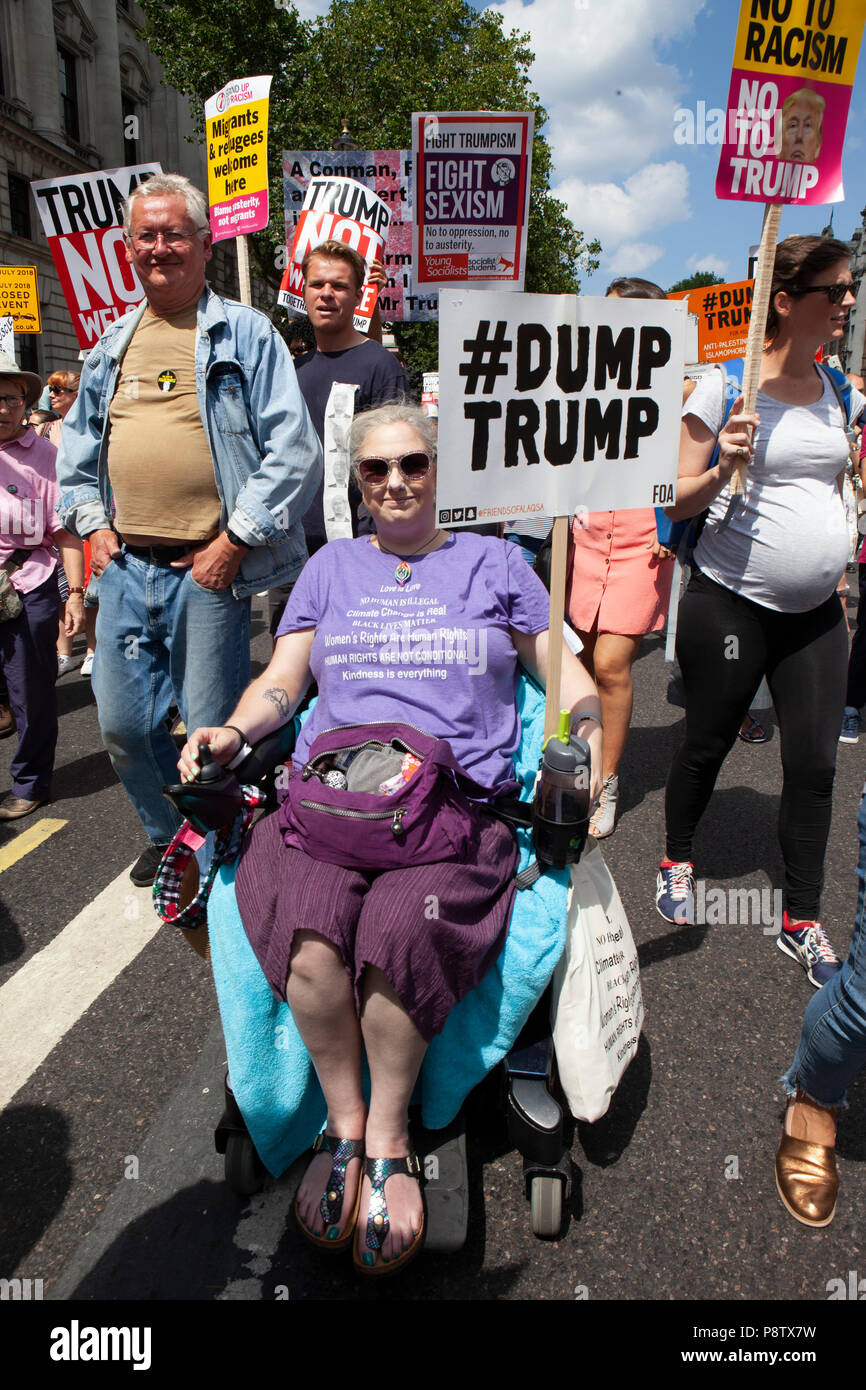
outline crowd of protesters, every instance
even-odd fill
[[[149,840],[131,875],[137,885],[149,885],[178,821],[160,795],[177,759],[166,721],[173,699],[190,729],[229,717],[249,678],[249,597],[266,590],[275,596],[272,632],[307,559],[333,538],[370,531],[362,497],[349,489],[333,462],[347,391],[354,413],[407,395],[407,376],[395,356],[352,325],[366,273],[359,255],[330,241],[304,261],[308,325],[287,344],[263,314],[215,295],[204,280],[211,249],[203,195],[176,175],[159,175],[133,191],[125,210],[126,253],[146,292],[141,309],[107,330],[81,372],[56,371],[44,382],[6,357],[0,360],[0,480],[8,496],[0,562],[2,584],[0,734],[19,738],[0,820],[25,817],[49,800],[57,729],[55,679],[73,666],[72,641],[87,626],[83,676],[92,672],[103,738]],[[694,833],[763,679],[769,687],[778,723],[783,780],[778,831],[786,873],[779,949],[801,965],[814,989],[798,1053],[784,1081],[789,1100],[776,1172],[781,1200],[805,1224],[825,1226],[836,1208],[835,1115],[852,1075],[866,1058],[866,944],[861,940],[866,856],[866,811],[860,810],[860,890],[852,951],[842,962],[820,923],[820,902],[838,742],[857,742],[866,694],[866,621],[856,629],[850,651],[838,586],[849,557],[841,482],[866,401],[858,378],[841,385],[815,361],[821,346],[841,340],[855,291],[845,244],[827,238],[791,236],[778,247],[756,411],[728,405],[711,370],[684,393],[678,489],[672,518],[703,517],[678,618],[677,649],[685,707],[684,738],[670,768],[665,801],[665,851],[658,870],[656,910],[684,930],[694,922]],[[601,789],[589,831],[600,839],[616,830],[620,767],[633,707],[632,667],[644,637],[665,625],[674,561],[650,511],[619,511],[577,516],[571,530],[567,611],[600,698],[604,743]],[[506,527],[532,565],[550,524],[514,524]],[[651,282],[620,279],[608,288],[612,297],[666,297]],[[14,508],[34,499],[42,525],[29,531]],[[861,617],[866,613],[866,541],[859,558]],[[130,630],[139,640],[141,661],[123,662]],[[745,464],[747,485],[735,498],[731,478]],[[142,430],[148,437],[147,469],[140,468]],[[726,659],[734,635],[741,659]]]

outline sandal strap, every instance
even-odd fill
[[[407,1156],[396,1158],[365,1159],[364,1172],[371,1182],[371,1190],[365,1240],[366,1249],[379,1253],[388,1234],[390,1224],[384,1188],[388,1178],[396,1174],[404,1174],[417,1179],[421,1177],[421,1164],[415,1152]]]
[[[364,1140],[344,1139],[321,1132],[316,1138],[313,1147],[313,1153],[326,1152],[333,1156],[331,1173],[320,1203],[319,1211],[325,1227],[337,1224],[341,1218],[344,1196],[346,1172],[349,1161],[354,1158],[363,1158],[365,1150]]]

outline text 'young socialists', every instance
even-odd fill
[[[468,667],[469,675],[481,675],[487,672],[487,633],[485,629],[454,627],[420,628],[405,620],[395,627],[325,637],[325,646],[338,646],[343,650],[325,658],[325,664],[384,668],[423,667],[441,668],[436,673],[440,679],[445,677],[447,666],[459,665]],[[343,672],[343,679],[355,678],[351,669]]]

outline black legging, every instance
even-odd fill
[[[866,563],[858,563],[859,600],[857,614],[857,627],[852,640],[848,669],[846,705],[860,711],[866,703]]]
[[[674,861],[691,861],[693,836],[713,790],[718,775],[761,680],[766,675],[775,706],[780,733],[783,785],[779,814],[779,837],[785,865],[785,907],[796,920],[818,918],[824,859],[830,824],[837,744],[844,703],[848,640],[841,605],[836,592],[817,609],[797,614],[779,613],[741,597],[695,570],[679,610],[677,656],[682,670],[686,713],[686,736],[671,766],[666,789],[667,855]]]

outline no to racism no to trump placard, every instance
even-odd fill
[[[718,198],[772,203],[819,204],[843,200],[842,149],[866,10],[863,0],[742,0],[735,46],[725,132],[716,183]]]
[[[439,434],[437,477],[437,520],[443,527],[532,515],[569,516],[580,510],[626,509],[670,505],[675,499],[687,312],[684,303],[463,291],[440,291]]]

